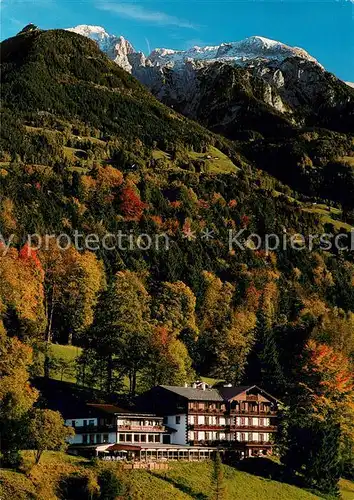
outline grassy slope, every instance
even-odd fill
[[[82,349],[79,347],[68,345],[51,344],[51,350],[54,356],[63,358],[68,361],[74,361],[81,353]]]
[[[314,499],[318,497],[296,487],[290,485],[269,480],[251,475],[228,466],[224,466],[224,470],[225,486],[228,499],[249,500],[291,500]],[[173,465],[171,469],[167,471],[155,472],[166,481],[171,483],[184,492],[188,492],[191,498],[210,499],[213,495],[213,488],[211,479],[213,467],[212,463],[208,462],[201,463],[177,463]],[[147,500],[153,497],[147,496]]]
[[[213,498],[212,479],[212,463],[208,462],[196,463],[170,463],[170,469],[150,472],[143,470],[125,471],[121,477],[129,492],[129,497],[133,500],[182,500],[191,499],[208,500]],[[86,460],[76,457],[71,457],[62,453],[46,452],[43,456],[39,466],[29,467],[33,460],[33,454],[25,451],[23,469],[27,474],[2,470],[0,468],[0,498],[18,500],[33,498],[37,500],[57,500],[56,485],[61,477],[80,471],[91,469],[94,474],[103,467],[116,467],[116,464],[106,464],[102,462],[98,465],[94,465]],[[297,487],[251,475],[224,465],[224,472],[226,492],[226,500],[296,500],[315,499],[319,497]],[[341,491],[343,500],[354,500],[354,483],[347,481],[341,481]]]
[[[54,358],[59,359],[59,358],[64,359],[68,362],[70,362],[74,365],[76,358],[81,355],[82,349],[79,347],[69,345],[51,344],[51,352]],[[207,377],[200,377],[203,381],[212,386],[222,381],[223,380]],[[67,382],[76,383],[76,378],[72,376],[67,376],[65,373],[62,381]],[[60,380],[60,373],[52,370],[51,374],[51,378],[56,380]],[[129,385],[128,380],[126,380],[126,386],[128,389]]]
[[[187,156],[190,161],[196,160],[200,160],[204,161],[206,167],[206,171],[211,174],[222,173],[228,173],[235,172],[239,169],[227,156],[214,146],[210,146],[205,153],[201,153],[193,151],[189,151]],[[171,158],[169,154],[156,148],[152,154],[153,159],[158,160],[164,160],[168,163],[171,162]],[[211,158],[207,158],[209,155]]]
[[[238,169],[229,158],[218,149],[212,146],[204,153],[190,152],[189,155],[192,160],[201,160],[205,161],[206,166],[209,173],[223,173],[234,172]],[[207,156],[211,156],[211,159],[207,159]]]
[[[67,345],[52,344],[50,349],[52,354],[55,359],[63,359],[68,362],[72,364],[73,370],[73,374],[68,374],[64,373],[63,381],[68,382],[76,383],[76,378],[74,374],[75,368],[75,359],[81,354],[82,348],[78,347]],[[61,378],[60,374],[57,370],[52,370],[51,374],[51,378],[58,380],[62,379]]]
[[[354,498],[354,482],[349,481],[345,480],[341,480],[340,487],[341,485],[341,493],[343,500],[353,500]]]

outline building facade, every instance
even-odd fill
[[[242,457],[265,455],[272,452],[273,437],[277,427],[277,414],[278,400],[255,385],[250,386],[209,388],[204,383],[196,383],[191,387],[163,386],[155,387],[138,398],[135,411],[107,404],[88,404],[82,414],[65,420],[67,425],[74,427],[76,434],[70,441],[71,449],[78,449],[96,450],[96,455],[111,452],[122,457],[126,453],[145,459],[149,456],[172,457],[196,456],[202,459],[209,456],[217,448],[235,452]],[[193,447],[195,454],[189,452]]]
[[[71,426],[75,429],[75,435],[70,442],[71,445],[88,445],[123,444],[132,445],[142,443],[168,443],[170,440],[170,433],[163,424],[163,418],[157,415],[141,412],[133,412],[113,405],[105,404],[88,404],[84,415],[79,418],[75,417],[65,419],[66,425]]]
[[[240,450],[244,456],[267,454],[272,451],[273,436],[277,429],[276,425],[278,402],[275,398],[257,386],[223,387],[210,389],[204,384],[196,384],[192,387],[157,386],[142,397],[150,401],[150,407],[154,413],[164,416],[164,423],[172,430],[170,443],[197,446],[222,446],[236,448]]]

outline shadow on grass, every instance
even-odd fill
[[[239,470],[260,477],[267,479],[285,483],[296,486],[300,488],[305,488],[306,486],[304,481],[301,477],[290,475],[286,470],[284,466],[272,460],[265,458],[249,458],[240,461],[234,466]]]
[[[150,471],[152,475],[169,483],[184,493],[188,494],[188,495],[197,500],[208,500],[209,496],[204,494],[204,493],[194,491],[191,487],[183,483],[182,483],[175,479],[173,479],[162,474],[156,474],[152,471]]]

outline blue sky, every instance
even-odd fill
[[[138,1],[128,0],[121,1],[115,0],[0,0],[1,14],[1,40],[14,35],[25,25],[31,22],[44,29],[72,27],[78,24],[91,24],[103,26],[108,32],[126,37],[137,49],[148,53],[148,48],[163,47],[182,49],[195,45],[215,45],[222,42],[236,41],[255,34],[278,40],[288,44],[303,47],[315,57],[330,71],[345,80],[354,82],[354,0],[283,0],[279,1],[249,0],[142,0]]]

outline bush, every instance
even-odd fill
[[[115,500],[119,496],[123,496],[125,492],[125,488],[124,485],[118,477],[111,469],[106,469],[99,473],[98,479],[98,483],[100,487],[100,500]]]

